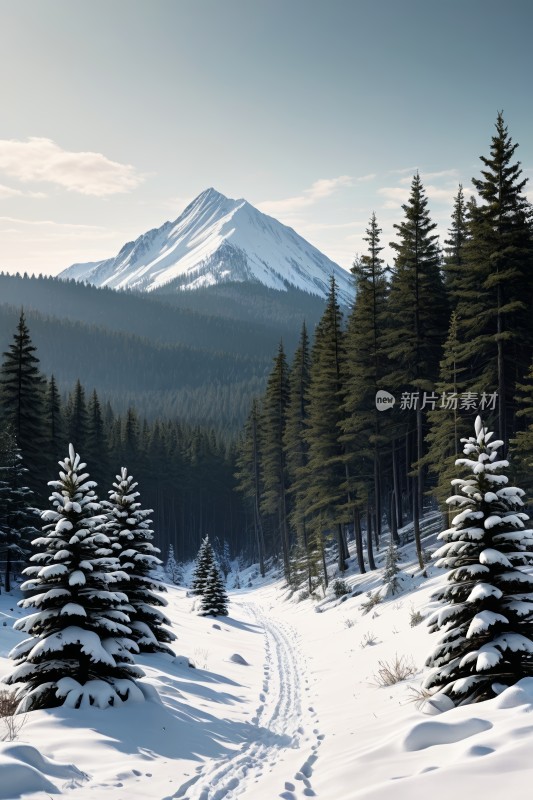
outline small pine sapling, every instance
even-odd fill
[[[228,599],[222,576],[215,562],[213,562],[208,573],[202,597],[200,614],[203,616],[228,616]]]
[[[215,562],[214,551],[207,535],[202,541],[200,548],[197,555],[195,567],[192,579],[191,591],[193,595],[201,596],[204,592],[208,575],[212,566]]]
[[[173,545],[170,543],[167,560],[165,566],[165,571],[171,581],[176,585],[181,585],[183,582],[183,569],[178,563],[175,558]]]
[[[387,552],[385,566],[383,576],[383,582],[386,588],[387,594],[392,596],[400,592],[401,587],[398,577],[400,570],[398,564],[400,559],[397,547],[392,536],[391,535]]]

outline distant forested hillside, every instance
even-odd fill
[[[259,286],[229,285],[174,295],[144,295],[99,288],[53,278],[0,275],[0,347],[3,352],[12,338],[22,306],[45,374],[54,375],[62,392],[70,390],[78,377],[88,389],[93,387],[120,412],[133,404],[143,417],[179,417],[193,424],[207,423],[223,430],[235,430],[245,418],[251,398],[262,392],[274,352],[281,338],[289,354],[294,351],[301,322],[305,319],[312,330],[323,309],[323,301],[299,291],[279,292]]]

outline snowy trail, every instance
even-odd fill
[[[187,800],[232,800],[237,797],[264,798],[280,797],[284,800],[298,800],[316,795],[312,785],[313,766],[318,756],[317,752],[324,737],[318,729],[315,711],[308,703],[307,696],[309,688],[305,661],[300,651],[298,635],[291,624],[269,617],[257,603],[242,603],[243,608],[255,617],[265,632],[265,660],[263,670],[263,684],[257,709],[251,720],[248,740],[232,758],[205,764],[197,776],[183,784],[172,797]]]

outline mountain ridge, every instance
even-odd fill
[[[322,297],[327,295],[331,275],[335,275],[340,303],[348,305],[353,301],[354,291],[350,274],[328,258],[291,228],[261,212],[244,199],[234,200],[226,197],[212,187],[197,196],[173,222],[168,221],[142,234],[136,239],[123,245],[116,256],[102,261],[73,264],[59,274],[60,278],[87,282],[97,286],[151,292],[199,288],[228,282],[259,283],[284,292],[291,286]]]

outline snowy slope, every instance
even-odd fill
[[[424,661],[439,634],[430,635],[424,622],[411,627],[412,609],[427,617],[434,605],[430,595],[444,581],[442,571],[430,566],[428,580],[421,579],[411,544],[401,550],[404,593],[380,602],[369,614],[364,613],[365,592],[382,586],[380,571],[357,576],[353,556],[347,581],[356,594],[317,603],[289,598],[281,582],[257,579],[252,568],[240,574],[241,583],[254,585],[230,592],[230,617],[216,620],[198,617],[184,589],[169,586],[169,614],[178,637],[176,650],[182,659],[154,653],[140,658],[148,700],[114,709],[58,709],[27,714],[15,742],[0,742],[0,800],[49,800],[51,795],[80,800],[91,796],[99,800],[275,800],[305,800],[311,796],[326,800],[408,800],[482,797],[486,800],[526,798],[532,781],[533,679],[525,679],[493,700],[428,716],[411,701],[412,687],[419,685],[424,673]],[[11,621],[19,616],[15,592],[0,595],[0,671],[9,669],[5,654],[22,635],[11,630]],[[413,663],[415,675],[390,687],[378,686],[376,680],[381,664],[391,662],[397,655]],[[231,660],[235,652],[243,657],[245,664]],[[195,661],[196,669],[187,667],[187,657]]]
[[[243,199],[233,200],[210,188],[198,196],[174,222],[167,222],[123,246],[117,256],[103,261],[72,265],[61,273],[59,277],[120,289],[151,291],[173,284],[180,288],[192,289],[228,281],[253,281],[278,290],[285,290],[289,284],[309,293],[325,296],[331,275],[335,275],[339,289],[339,300],[348,305],[353,298],[353,288],[350,274],[329,259],[290,228],[262,213]]]

